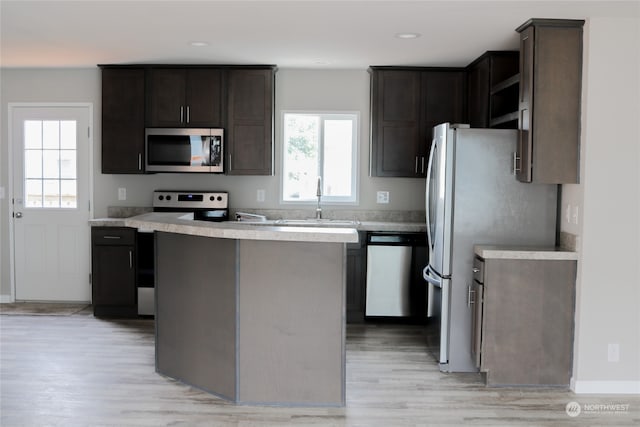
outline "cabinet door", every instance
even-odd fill
[[[418,324],[422,324],[426,322],[427,318],[427,284],[423,277],[423,269],[429,262],[428,249],[426,245],[426,237],[424,233],[420,233],[415,236],[415,241],[412,250],[411,275],[409,292],[411,317],[414,322]]]
[[[144,155],[145,105],[145,78],[143,69],[132,69],[126,68],[120,69],[104,68],[102,74],[102,174],[132,174],[143,173]]]
[[[424,156],[425,151],[424,142],[420,140],[421,133],[420,100],[420,72],[416,71],[397,70],[373,70],[372,75],[372,117],[371,176],[401,177],[417,177],[422,176],[420,156]]]
[[[365,309],[365,280],[366,274],[365,259],[365,252],[360,244],[354,244],[355,248],[348,248],[347,253],[347,266],[346,289],[346,314],[348,323],[360,323],[364,321]]]
[[[481,364],[481,354],[482,332],[483,306],[484,286],[474,281],[471,284],[470,294],[469,296],[472,307],[471,344],[472,357],[474,358],[476,367],[480,368]]]
[[[530,27],[521,33],[520,42],[520,76],[519,99],[518,138],[515,167],[516,176],[519,181],[526,182],[531,182],[532,178],[531,174],[532,136],[530,124],[532,119],[531,104],[531,97],[533,92],[534,34],[534,27]]]
[[[153,68],[148,71],[148,94],[147,117],[147,126],[152,127],[181,127],[185,125],[186,109],[185,95],[186,85],[186,70],[179,68]]]
[[[490,72],[491,58],[487,56],[479,62],[474,65],[467,71],[468,99],[468,122],[472,128],[489,128],[489,108],[490,78]]]
[[[423,108],[424,134],[420,148],[424,154],[428,159],[428,153],[433,137],[433,127],[444,122],[457,123],[463,123],[465,119],[465,75],[464,71],[427,71],[422,74],[422,84],[424,108]],[[422,175],[426,175],[424,171]]]
[[[106,245],[94,245],[92,249],[92,301],[94,306],[135,306],[136,300],[134,246]]]
[[[533,182],[554,184],[567,183],[579,183],[579,169],[581,98],[582,42],[582,27],[535,27],[534,42],[534,73],[532,103],[534,114],[531,118],[530,124],[532,144],[532,167],[531,178]]]
[[[228,166],[227,173],[231,175],[271,175],[273,171],[273,113],[274,91],[274,72],[271,68],[266,70],[256,69],[247,70],[235,69],[228,72],[228,119],[227,128]]]
[[[221,113],[222,99],[222,83],[221,79],[222,71],[219,69],[199,69],[195,68],[187,71],[186,97],[185,104],[185,125],[191,127],[222,127]]]

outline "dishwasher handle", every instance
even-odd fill
[[[385,246],[413,246],[415,238],[410,234],[384,234],[370,233],[367,237],[367,245],[374,246],[372,245]]]

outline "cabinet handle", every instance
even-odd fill
[[[180,108],[180,123],[183,123],[184,121],[184,108],[182,105]]]
[[[142,155],[140,152],[138,155],[138,170],[142,171]]]
[[[121,239],[121,236],[116,236],[106,235],[102,237],[105,239]]]
[[[472,269],[473,274],[474,273],[478,273],[480,270],[479,268],[475,267]]]
[[[188,105],[186,108],[186,123],[188,124],[190,121],[190,108]]]
[[[421,173],[424,174],[425,172],[425,156],[421,156]]]
[[[132,269],[133,267],[132,252],[130,249],[129,254],[129,268]]]
[[[517,154],[517,152],[514,152],[513,155],[513,174],[515,175],[522,170],[521,169],[519,166],[518,166],[521,159]]]
[[[472,290],[471,286],[469,286],[468,289],[468,296],[467,303],[468,307],[469,307],[476,302],[475,299],[475,290]],[[473,300],[472,298],[472,294],[474,298]]]
[[[228,171],[231,172],[232,168],[232,155],[230,152],[229,157],[229,162]]]
[[[415,172],[417,175],[418,171],[418,157],[420,156],[416,156],[415,159]]]

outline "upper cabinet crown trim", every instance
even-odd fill
[[[545,26],[568,27],[583,27],[585,20],[563,19],[550,19],[532,18],[527,21],[517,28],[516,29],[517,32],[521,32],[528,27],[533,25],[538,26]]]

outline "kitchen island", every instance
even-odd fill
[[[151,213],[121,220],[123,226],[156,231],[156,372],[204,390],[236,403],[249,404],[299,406],[345,406],[345,298],[346,244],[358,241],[357,230],[349,228],[283,227],[228,222],[216,223],[189,220],[179,213]]]

